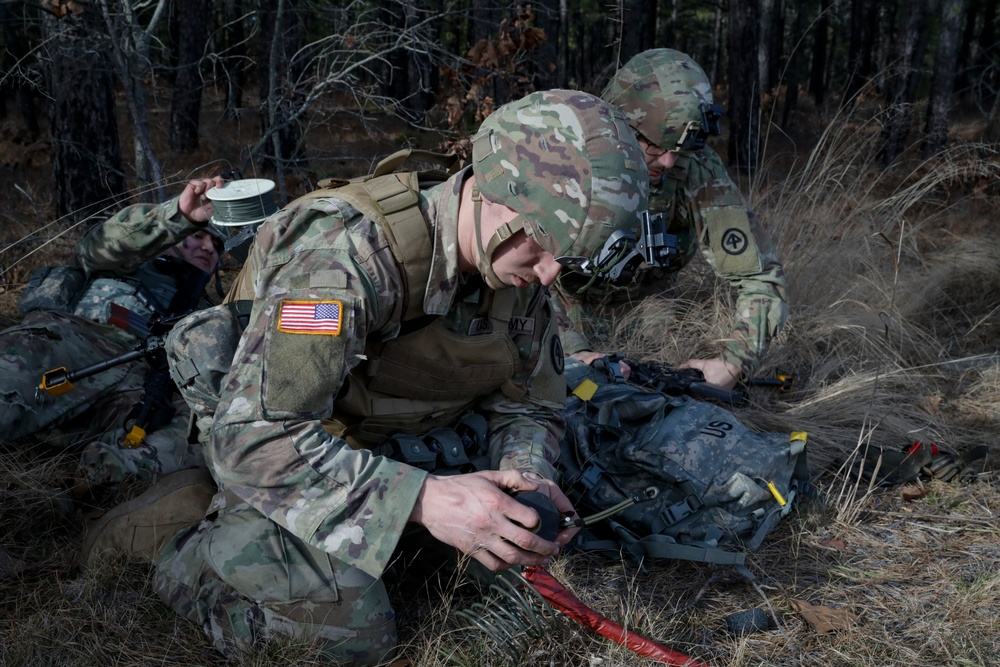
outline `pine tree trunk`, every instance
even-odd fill
[[[882,134],[882,146],[880,159],[884,167],[890,166],[905,149],[912,121],[912,107],[914,100],[913,82],[914,78],[913,65],[921,36],[921,24],[924,14],[922,2],[906,7],[899,18],[901,23],[895,32],[895,40],[897,47],[894,61],[885,80],[886,111]]]
[[[179,33],[177,47],[177,75],[175,80],[172,100],[168,144],[173,150],[183,153],[191,152],[198,148],[199,140],[199,125],[203,86],[203,82],[200,66],[209,35],[210,0],[187,0],[184,12],[191,12],[202,19],[187,22]]]
[[[792,114],[796,111],[799,92],[799,86],[802,79],[802,74],[804,57],[801,49],[795,49],[790,54],[785,81],[785,99],[782,113],[781,128],[787,130],[791,129],[791,122]],[[794,44],[799,42],[800,38],[806,33],[808,15],[802,6],[797,8],[790,41]]]
[[[43,59],[49,103],[48,113],[50,126],[57,215],[74,222],[82,220],[109,208],[117,208],[124,203],[126,190],[115,109],[113,68],[108,56],[108,46],[95,37],[101,34],[102,19],[99,8],[88,5],[82,13],[65,15],[61,20],[45,13],[43,20],[46,52]]]
[[[533,3],[534,15],[534,25],[545,32],[545,41],[528,54],[532,61],[534,68],[534,75],[533,88],[537,90],[545,90],[560,87],[559,80],[558,56],[560,48],[560,15],[559,0],[537,0]]]
[[[760,0],[760,44],[758,52],[759,77],[762,91],[769,91],[776,83],[776,78],[771,78],[774,68],[773,61],[780,57],[781,46],[781,32],[777,32],[777,25],[780,21],[777,16],[781,4],[780,0]]]
[[[713,44],[711,65],[710,72],[710,78],[712,82],[716,83],[720,81],[721,75],[723,44],[723,18],[724,0],[717,0],[715,7],[715,17],[713,33]]]
[[[655,32],[657,8],[657,0],[620,0],[620,13],[618,18],[621,23],[621,41],[619,53],[619,66],[639,53],[652,47],[655,39]]]
[[[245,41],[245,34],[243,14],[244,9],[242,0],[224,0],[222,4],[222,19],[224,23],[224,29],[222,35],[228,57],[223,63],[223,69],[222,74],[226,88],[225,103],[225,117],[232,119],[238,118],[244,106],[243,94],[246,83],[246,65],[244,61],[248,51]]]
[[[760,93],[757,51],[759,42],[759,8],[757,0],[741,0],[737,2],[731,2],[729,8],[729,37],[728,41],[729,57],[729,132],[728,155],[730,166],[751,173],[758,165],[759,115]]]
[[[820,16],[816,19],[813,30],[814,37],[813,42],[812,64],[809,89],[817,106],[822,106],[825,99],[826,87],[826,78],[830,21],[829,16],[832,4],[832,0],[822,0]]]
[[[841,105],[844,108],[853,107],[858,93],[864,84],[862,72],[863,48],[867,26],[867,0],[851,0],[850,22],[849,26],[850,30],[848,48],[848,65],[847,80]]]
[[[567,0],[559,0],[559,29],[557,43],[557,75],[556,79],[557,87],[562,88],[568,88],[570,75],[569,62],[569,13],[567,4]]]
[[[966,4],[966,0],[945,0],[942,7],[942,20],[935,60],[933,79],[928,105],[923,141],[921,147],[921,158],[927,159],[942,149],[947,142],[948,126],[948,116],[952,101],[960,38]]]
[[[274,174],[279,183],[279,198],[285,198],[284,178],[288,170],[300,167],[304,161],[302,146],[302,118],[294,116],[302,94],[291,87],[298,78],[298,66],[290,61],[292,57],[302,46],[302,29],[295,10],[295,0],[261,0],[260,19],[261,72],[260,95],[262,110],[261,117],[263,142],[260,165],[265,171]]]

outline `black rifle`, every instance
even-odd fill
[[[57,397],[74,389],[73,383],[114,367],[140,359],[148,359],[151,369],[146,375],[142,400],[130,412],[125,421],[127,433],[122,444],[128,447],[137,447],[144,442],[146,431],[168,424],[174,413],[171,397],[176,388],[169,376],[168,367],[164,346],[165,337],[181,316],[167,318],[155,314],[147,320],[112,302],[109,323],[142,338],[131,351],[73,371],[62,367],[45,372],[36,391],[36,400],[41,400],[41,391]]]
[[[686,394],[696,398],[711,400],[729,406],[739,406],[746,402],[746,393],[740,390],[725,390],[707,384],[702,371],[692,368],[673,369],[655,362],[642,362],[624,359],[621,355],[616,354],[597,359],[592,365],[610,376],[615,382],[626,382],[620,371],[619,361],[623,361],[631,369],[627,381],[641,387],[670,395]]]

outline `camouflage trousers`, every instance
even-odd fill
[[[215,649],[233,658],[238,651],[280,634],[306,642],[336,664],[373,665],[393,657],[397,643],[395,617],[384,583],[338,560],[335,556],[310,546],[232,495],[222,492],[217,497],[205,521],[178,532],[157,556],[153,587],[167,605],[202,628]]]
[[[205,466],[200,446],[188,444],[186,436],[189,410],[179,395],[174,402],[177,412],[170,424],[151,432],[140,447],[133,449],[122,447],[125,416],[141,398],[147,365],[143,362],[134,362],[114,367],[76,382],[72,390],[58,397],[36,391],[44,372],[61,367],[74,369],[128,352],[133,342],[121,330],[59,311],[32,311],[20,325],[0,332],[0,423],[6,441],[32,436],[48,447],[63,449],[84,445],[79,464],[79,478],[90,485],[119,483],[130,477],[145,479],[187,468]]]

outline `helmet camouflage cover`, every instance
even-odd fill
[[[641,213],[648,207],[648,175],[641,150],[622,113],[598,97],[577,91],[552,90],[532,93],[519,100],[500,107],[485,120],[473,140],[473,169],[482,198],[514,209],[522,219],[521,229],[555,257],[570,255],[590,257],[599,251],[616,230],[638,230]]]
[[[624,113],[630,125],[648,141],[663,149],[672,150],[679,142],[688,123],[701,121],[703,105],[713,105],[711,84],[703,69],[688,55],[672,49],[660,48],[645,51],[633,57],[618,70],[601,95],[602,99],[616,106]]]

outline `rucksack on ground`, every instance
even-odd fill
[[[581,532],[573,545],[578,549],[633,556],[639,562],[651,559],[677,559],[731,565],[752,579],[744,564],[746,551],[754,550],[809,489],[805,433],[757,433],[744,426],[730,411],[712,403],[647,391],[629,384],[608,383],[599,386],[588,401],[571,394],[563,412],[568,424],[560,456],[562,486],[582,517],[600,513],[635,498],[638,502]]]

